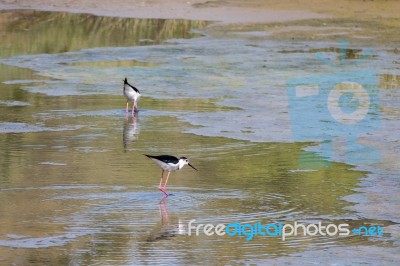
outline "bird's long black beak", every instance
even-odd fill
[[[189,163],[188,164],[189,166],[195,170],[198,171],[196,168]]]

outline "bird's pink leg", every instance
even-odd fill
[[[163,191],[164,196],[167,197],[168,195],[165,190],[165,186],[163,187],[162,188],[162,183],[164,170],[162,170],[162,173],[159,186],[159,189],[162,193]],[[168,176],[169,178],[169,175]]]
[[[164,195],[165,198],[169,196],[166,191],[165,191],[162,189],[159,190],[162,191]]]
[[[126,107],[126,113],[128,113],[129,107],[129,102],[127,100]]]
[[[167,178],[163,188],[163,189],[166,194],[166,187],[170,176],[171,172],[168,172]]]
[[[159,188],[161,191],[162,187],[162,183],[164,170],[162,170],[162,173],[160,181]]]

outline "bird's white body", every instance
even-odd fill
[[[151,159],[156,163],[164,170],[170,172],[180,170],[185,165],[187,165],[187,160],[185,159],[178,159],[180,160],[176,163],[170,162],[166,162],[153,158]]]
[[[124,95],[128,102],[137,102],[137,101],[140,97],[141,96],[139,92],[135,91],[129,84],[124,84],[124,92],[123,90]]]

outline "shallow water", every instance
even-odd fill
[[[290,263],[297,259],[307,262],[329,261],[326,254],[340,254],[343,262],[371,263],[371,258],[364,254],[375,254],[376,261],[390,263],[395,261],[399,245],[398,172],[399,92],[398,65],[399,55],[385,48],[375,48],[362,62],[364,68],[375,70],[379,92],[379,106],[374,117],[357,136],[361,145],[346,145],[346,138],[339,133],[330,138],[317,129],[310,139],[297,139],[293,131],[293,111],[312,115],[316,111],[297,106],[287,89],[288,80],[300,77],[359,71],[361,64],[356,64],[367,48],[355,46],[343,57],[337,43],[317,42],[289,42],[253,39],[251,34],[233,38],[201,36],[188,31],[195,27],[205,34],[207,22],[102,18],[93,16],[35,12],[15,13],[1,13],[2,34],[6,37],[0,67],[0,261],[4,264],[146,264],[205,264],[230,264],[274,262]],[[188,222],[193,219],[198,223],[252,223],[261,222],[348,223],[352,227],[377,224],[385,228],[383,237],[349,236],[345,237],[297,236],[284,241],[277,237],[256,237],[249,242],[243,237],[188,235]],[[161,170],[142,154],[170,154],[187,156],[199,172],[186,168],[172,175],[168,188],[172,195],[165,199],[157,189]],[[125,114],[121,82],[125,76],[140,89],[143,95],[139,104],[139,113],[134,117]],[[52,39],[52,35],[61,27],[72,41],[67,47],[65,39]],[[43,43],[28,41],[11,49],[14,43],[30,39],[34,36],[42,36]],[[114,30],[125,33],[124,38],[109,38],[107,32]],[[353,250],[361,254],[357,261],[344,251]],[[72,31],[75,24],[82,25],[82,30]],[[315,55],[323,51],[329,60]],[[344,57],[347,66],[339,64]],[[335,126],[328,120],[328,128]]]

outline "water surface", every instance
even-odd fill
[[[383,159],[373,163],[350,164],[342,153],[331,154],[320,148],[325,142],[337,147],[344,145],[341,139],[314,141],[295,141],[292,134],[286,80],[300,76],[332,73],[337,67],[316,59],[316,53],[324,52],[333,60],[340,60],[340,50],[334,42],[289,42],[253,38],[252,33],[238,37],[202,36],[193,33],[192,29],[202,29],[203,35],[207,35],[207,22],[174,20],[149,20],[106,18],[75,14],[31,12],[1,12],[2,35],[7,36],[0,62],[0,241],[0,263],[5,264],[116,264],[229,264],[279,262],[289,263],[300,258],[303,262],[325,261],[327,254],[341,254],[343,262],[371,262],[370,257],[353,259],[345,251],[373,254],[382,262],[395,262],[398,249],[398,146],[399,106],[397,54],[389,50],[376,48],[364,61],[364,67],[376,69],[379,80],[379,91],[382,128],[361,136],[361,141],[378,149]],[[244,237],[187,236],[187,223],[193,219],[200,223],[264,222],[347,223],[354,227],[364,225],[381,225],[385,233],[383,237],[312,237],[300,236],[284,241],[277,237],[257,237],[248,242]],[[169,185],[170,197],[163,199],[157,188],[161,170],[142,154],[170,154],[188,157],[199,172],[186,168],[172,175]],[[143,92],[138,115],[125,115],[121,82],[125,76]],[[345,55],[347,62],[354,62],[368,47],[355,44]],[[348,64],[346,71],[358,70],[360,65]],[[64,38],[52,38],[60,29]],[[369,157],[368,151],[356,151]]]

